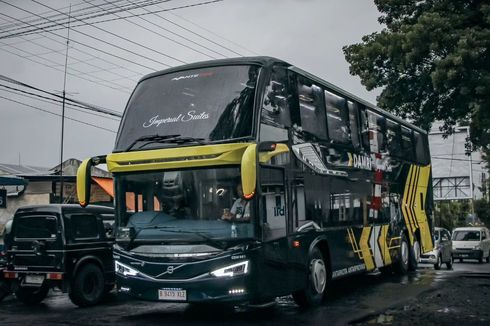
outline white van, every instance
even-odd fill
[[[453,252],[452,250],[453,259],[457,259],[461,262],[465,259],[477,259],[481,264],[485,258],[486,262],[490,262],[490,231],[485,227],[463,227],[454,229],[452,235],[452,242]]]

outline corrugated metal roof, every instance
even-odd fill
[[[49,170],[49,168],[22,165],[6,164],[0,163],[0,175],[25,175],[46,174]]]

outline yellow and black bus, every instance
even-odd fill
[[[129,100],[120,125],[113,153],[84,161],[78,172],[78,194],[82,206],[89,203],[90,167],[105,162],[114,179],[116,242],[114,253],[118,291],[145,300],[180,302],[212,302],[263,305],[273,301],[275,297],[291,294],[299,305],[306,306],[318,304],[327,292],[329,282],[353,274],[375,270],[405,272],[416,268],[419,254],[432,250],[431,219],[433,209],[430,158],[426,132],[286,62],[271,57],[252,57],[202,62],[169,69],[148,75],[140,80]]]

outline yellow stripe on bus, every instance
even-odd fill
[[[362,254],[366,267],[367,270],[373,270],[375,267],[371,252],[371,250],[369,246],[369,241],[370,237],[371,227],[364,227],[362,231],[361,237],[360,240],[360,246]]]
[[[390,265],[392,262],[390,254],[390,251],[388,247],[388,241],[387,236],[389,225],[383,225],[381,229],[380,235],[378,239],[378,243],[380,247],[381,251],[383,257],[384,265]]]

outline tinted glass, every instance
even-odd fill
[[[413,132],[413,133],[415,141],[416,159],[418,163],[423,164],[428,164],[429,162],[428,146],[426,146],[425,137],[424,135],[416,131]]]
[[[143,81],[138,85],[127,106],[116,144],[116,151],[126,150],[129,145],[139,137],[154,135],[178,135],[185,137],[202,138],[206,141],[217,141],[251,136],[252,128],[254,95],[259,68],[255,66],[223,66],[184,71],[154,77]],[[156,143],[148,143],[143,148],[169,146]],[[145,144],[137,144],[133,149],[137,149]]]
[[[453,240],[458,241],[480,241],[480,231],[457,231],[453,232]]]
[[[302,130],[320,139],[327,139],[325,110],[323,103],[323,90],[316,84],[306,78],[299,76],[298,79],[298,92],[300,113]]]
[[[386,123],[386,139],[387,149],[390,154],[390,155],[399,157],[401,154],[401,129],[399,124],[387,118]]]
[[[368,110],[367,113],[369,130],[372,135],[370,138],[371,141],[370,146],[371,151],[376,152],[381,152],[385,151],[385,138],[384,134],[385,124],[385,118],[379,114]]]
[[[244,201],[240,180],[240,171],[238,167],[225,168],[191,169],[179,171],[165,171],[119,175],[115,175],[116,197],[116,207],[118,211],[116,222],[117,227],[133,227],[138,233],[137,239],[153,240],[172,239],[179,241],[204,241],[208,238],[227,240],[235,237],[242,238],[254,237],[254,200]],[[232,224],[228,217],[232,217],[236,224],[236,229],[232,230]]]
[[[72,236],[74,239],[93,238],[98,238],[98,228],[96,216],[89,214],[78,214],[76,215],[71,215],[70,220],[72,232]]]
[[[349,101],[348,102],[349,115],[350,131],[352,143],[355,148],[357,148],[361,146],[360,140],[359,127],[359,119],[358,117],[359,113],[359,109],[357,103],[356,103]]]
[[[23,216],[15,219],[15,236],[19,238],[36,238],[47,239],[56,238],[57,228],[57,224],[56,217],[48,216]]]
[[[288,96],[288,80],[287,71],[285,68],[275,67],[272,72],[270,80],[265,92],[263,105],[261,112],[261,120],[260,141],[276,141],[287,140],[288,138],[286,127],[291,126]]]
[[[402,126],[401,128],[402,130],[402,157],[406,159],[407,160],[413,160],[414,152],[413,144],[412,139],[412,134],[411,130],[407,128]]]
[[[328,129],[328,133],[329,137],[332,141],[337,143],[346,144],[350,143],[351,139],[348,123],[347,103],[344,98],[332,93],[328,91],[325,91],[325,102],[327,115]]]

